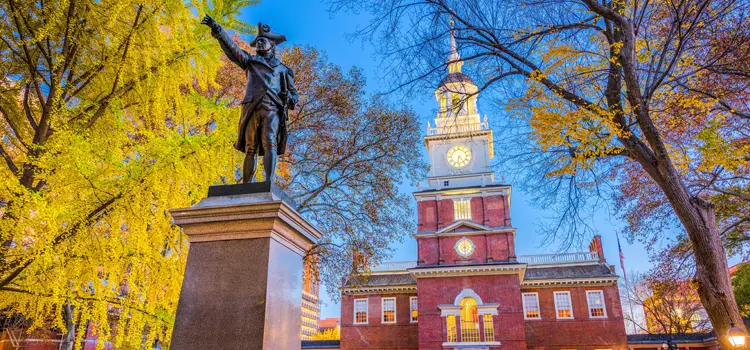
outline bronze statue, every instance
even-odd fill
[[[238,46],[214,19],[206,14],[201,23],[211,27],[213,37],[217,39],[228,58],[244,70],[247,76],[246,93],[241,103],[242,107],[238,137],[234,147],[246,154],[243,166],[242,183],[252,182],[257,164],[257,156],[262,156],[265,173],[265,181],[272,181],[277,165],[278,155],[285,154],[287,137],[286,126],[288,115],[287,109],[294,109],[298,99],[297,91],[294,86],[294,78],[292,70],[283,64],[275,55],[276,46],[286,41],[285,36],[271,31],[268,25],[258,23],[258,35],[250,43],[256,50],[256,55],[252,55]]]

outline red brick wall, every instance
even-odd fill
[[[486,225],[491,227],[510,226],[510,212],[508,202],[508,198],[505,196],[489,196],[484,198],[485,206],[485,214],[488,219]]]
[[[436,278],[424,278],[418,280],[419,312],[419,350],[425,350],[442,349],[442,343],[447,341],[447,331],[444,318],[440,316],[439,304],[453,304],[457,295],[465,288],[471,289],[478,294],[484,303],[499,303],[498,316],[493,317],[496,341],[501,341],[503,349],[526,349],[521,302],[519,276],[515,275],[506,275]]]
[[[480,263],[499,261],[508,261],[510,257],[515,257],[513,233],[497,233],[489,235],[473,235],[463,236],[459,234],[454,236],[432,237],[417,238],[418,250],[418,260],[420,264],[433,265],[439,262],[443,264]],[[475,253],[467,259],[461,256],[456,253],[454,247],[457,241],[463,237],[468,237],[475,245]]]
[[[493,227],[510,226],[510,216],[509,205],[507,196],[488,196],[486,197],[471,197],[471,205],[472,221],[484,225]],[[419,201],[417,205],[418,209],[418,232],[434,232],[444,227],[448,226],[454,222],[454,214],[453,199],[443,199],[439,200],[427,200]]]
[[[410,322],[410,297],[415,294],[385,294],[381,295],[342,295],[341,304],[341,337],[340,350],[364,349],[400,349],[417,350],[417,324]],[[382,324],[381,319],[381,301],[382,297],[396,297],[396,324]],[[353,307],[354,299],[368,298],[368,324],[353,324]]]
[[[594,287],[523,289],[523,292],[538,292],[542,320],[525,320],[526,340],[529,347],[542,346],[546,349],[556,350],[562,348],[575,348],[579,350],[606,349],[627,349],[627,339],[617,286],[602,286]],[[603,319],[588,318],[588,307],[585,290],[602,290],[604,294],[607,318]],[[570,291],[573,308],[574,319],[570,320],[556,319],[553,291]]]

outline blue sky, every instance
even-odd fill
[[[269,25],[274,31],[284,34],[289,41],[284,45],[310,45],[326,52],[330,61],[339,65],[345,70],[354,66],[362,68],[367,79],[369,93],[383,92],[385,88],[378,70],[379,59],[374,56],[374,49],[370,44],[347,39],[347,35],[352,33],[367,23],[368,19],[367,15],[357,15],[340,12],[336,13],[329,13],[326,4],[318,0],[264,0],[259,5],[246,8],[242,13],[242,19],[249,23],[256,24],[260,21]],[[528,202],[529,196],[518,188],[514,188],[512,193],[511,214],[513,225],[517,228],[516,249],[518,255],[554,253],[554,246],[545,248],[539,246],[543,238],[538,232],[540,221],[552,214],[534,207]],[[615,232],[625,226],[610,213],[609,208],[603,207],[593,218],[594,227],[602,237],[605,255],[609,262],[617,266],[618,274],[621,274]],[[626,267],[628,271],[647,271],[651,266],[644,246],[639,241],[631,245],[621,238],[622,249],[626,258]],[[410,106],[418,113],[422,126],[428,120],[432,120],[435,106],[433,91],[425,92],[410,102]],[[416,260],[416,246],[413,238],[407,236],[402,243],[392,245],[394,260]],[[324,291],[321,291],[322,307],[321,318],[338,317],[340,313],[340,305],[332,303]],[[490,108],[485,104],[483,109],[483,99],[481,94],[478,99],[480,112],[489,114]],[[403,186],[402,190],[409,193],[417,189]],[[495,169],[498,179],[503,175],[501,169]],[[500,116],[489,115],[490,119]]]

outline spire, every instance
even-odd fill
[[[449,73],[461,72],[461,67],[463,63],[457,49],[457,46],[455,36],[454,21],[451,19],[449,23],[451,28],[450,29],[450,46],[451,50],[447,61],[448,63],[448,67]]]

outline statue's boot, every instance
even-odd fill
[[[243,164],[242,183],[251,183],[253,179],[256,170],[257,164],[257,158],[255,153],[247,153]]]
[[[272,182],[277,163],[278,156],[276,151],[276,146],[264,148],[270,151],[265,151],[263,158],[263,163],[265,175],[265,181]]]

